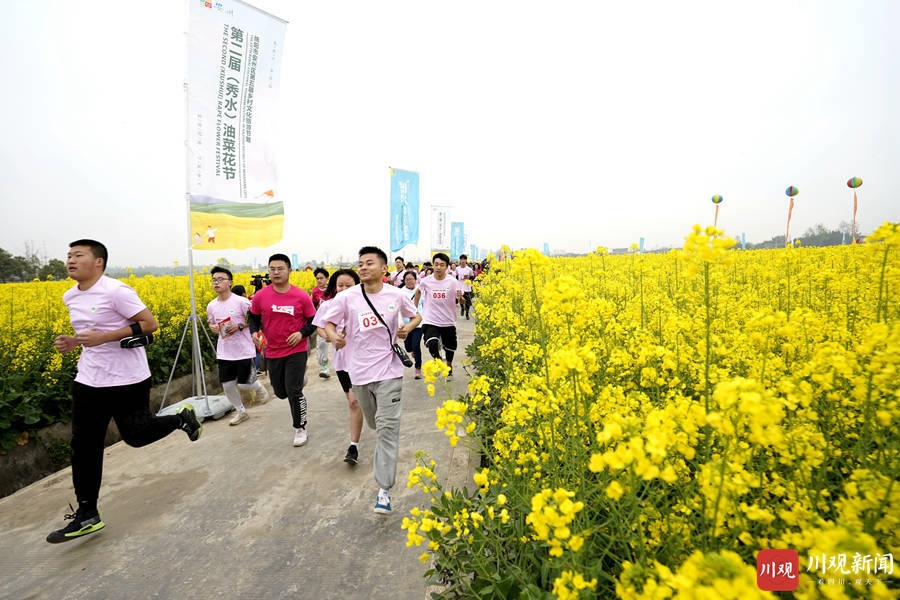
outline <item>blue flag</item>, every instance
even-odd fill
[[[419,214],[419,175],[415,172],[401,170],[390,168],[391,180],[390,211],[390,246],[391,252],[397,252],[409,244],[418,244],[419,226],[418,220]]]
[[[450,252],[451,259],[455,259],[465,252],[464,237],[464,222],[451,222],[451,229]]]

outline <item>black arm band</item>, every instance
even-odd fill
[[[308,337],[317,330],[316,326],[312,324],[313,317],[309,317],[305,325],[301,328],[300,332],[302,337]]]
[[[252,333],[258,332],[262,327],[262,319],[261,315],[253,314],[251,311],[248,315],[248,324]]]
[[[132,323],[131,325],[132,335],[136,335],[134,336],[140,335],[143,333],[141,327],[139,323]]]

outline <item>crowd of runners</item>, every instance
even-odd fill
[[[293,447],[305,446],[309,438],[305,377],[310,346],[315,345],[320,378],[327,379],[334,374],[347,398],[349,413],[349,446],[342,460],[352,466],[358,464],[360,439],[364,422],[377,433],[372,461],[377,491],[374,512],[391,514],[390,491],[396,480],[404,367],[415,368],[415,379],[422,379],[422,344],[432,358],[444,360],[451,376],[457,344],[456,319],[472,317],[473,282],[486,265],[470,263],[464,253],[456,262],[441,251],[419,266],[396,256],[393,270],[389,269],[387,253],[374,246],[360,248],[357,269],[315,269],[316,286],[309,292],[290,283],[291,261],[285,254],[273,254],[268,260],[268,282],[247,299],[227,268],[214,267],[209,271],[216,296],[207,306],[208,326],[217,337],[217,369],[224,393],[235,409],[230,425],[238,425],[250,419],[239,392],[246,389],[260,404],[269,401],[269,393],[259,380],[261,358],[274,396],[289,402]],[[83,347],[73,388],[72,439],[72,475],[78,507],[65,517],[72,522],[48,535],[47,542],[62,543],[104,528],[98,505],[105,433],[110,420],[115,420],[125,442],[136,447],[151,443],[181,428],[192,442],[199,439],[203,426],[188,403],[174,415],[154,416],[149,409],[150,377],[145,348],[159,324],[131,287],[104,275],[108,251],[99,241],[83,239],[70,244],[66,268],[77,284],[63,296],[75,334],[56,337],[55,346],[62,353]]]

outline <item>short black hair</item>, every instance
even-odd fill
[[[465,254],[461,254],[459,257],[460,260],[464,259],[468,260],[468,256]]]
[[[329,273],[326,269],[322,267],[319,267],[314,270],[314,276],[315,276],[321,273],[322,274],[327,278],[329,277]]]
[[[210,269],[210,276],[219,273],[224,273],[229,280],[233,280],[233,276],[230,270],[220,266],[215,266]]]
[[[413,270],[408,270],[404,272],[402,280],[405,284],[406,277],[412,275],[418,282],[418,274]]]
[[[450,260],[449,256],[445,253],[440,252],[433,255],[433,261],[439,260],[439,259],[449,266],[450,262]]]
[[[84,246],[89,247],[94,257],[102,259],[102,270],[105,271],[108,258],[108,251],[104,244],[92,239],[80,239],[70,243],[69,248],[77,246]]]
[[[379,248],[374,246],[363,246],[359,251],[359,255],[360,257],[366,254],[376,254],[384,264],[387,264],[388,260],[385,252]]]
[[[401,256],[397,256],[396,258],[395,256],[394,262],[396,262],[398,260],[403,261],[405,264],[405,260]]]
[[[281,261],[285,263],[289,269],[292,269],[292,264],[290,259],[287,255],[280,253],[276,253],[269,257],[267,265],[274,261]]]
[[[235,294],[239,296],[246,296],[246,290],[244,286],[242,285],[236,285],[231,290],[233,294]]]

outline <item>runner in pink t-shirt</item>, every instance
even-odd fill
[[[274,254],[269,259],[268,265],[271,285],[264,287],[254,294],[250,310],[250,323],[253,333],[261,329],[267,341],[266,358],[269,380],[277,398],[288,399],[294,428],[294,446],[303,446],[307,441],[307,400],[303,393],[304,379],[307,361],[308,338],[316,329],[311,323],[316,311],[307,292],[291,284],[289,280],[291,269],[290,259],[285,254]]]
[[[399,339],[404,339],[410,331],[418,325],[421,318],[409,297],[401,290],[383,282],[382,278],[387,262],[387,255],[379,248],[368,246],[360,250],[358,268],[361,284],[339,294],[325,306],[321,318],[326,324],[327,335],[337,349],[346,347],[349,351],[348,367],[354,390],[366,422],[371,429],[376,429],[377,439],[373,462],[375,479],[380,488],[374,509],[377,514],[391,513],[389,490],[395,482],[399,442],[403,365],[390,347]],[[411,317],[410,323],[400,324],[402,317]],[[345,331],[341,332],[337,329],[343,322]]]
[[[257,378],[253,360],[257,354],[246,319],[251,304],[250,300],[232,293],[233,276],[230,270],[216,266],[210,270],[212,285],[218,296],[207,304],[207,318],[211,329],[218,337],[216,354],[217,358],[218,374],[224,393],[236,410],[236,414],[230,422],[231,426],[238,425],[250,417],[242,401],[239,389],[245,389],[251,391],[260,403],[266,403],[270,395]]]
[[[470,310],[472,303],[473,294],[472,281],[475,277],[475,273],[472,267],[468,266],[468,258],[466,254],[461,254],[459,258],[459,265],[456,269],[456,278],[463,284],[463,298],[460,304],[460,316],[465,316],[468,321],[470,317]]]
[[[440,347],[443,346],[445,355],[444,361],[451,368],[448,377],[452,377],[452,361],[457,347],[456,316],[456,302],[462,302],[463,296],[461,283],[447,273],[450,260],[446,253],[436,253],[433,258],[434,274],[419,281],[419,291],[413,301],[417,303],[421,297],[423,301],[423,340],[432,357],[441,360]]]
[[[140,346],[152,338],[140,337],[158,330],[158,322],[133,289],[121,282],[104,275],[108,256],[106,246],[94,240],[82,239],[71,243],[66,262],[68,274],[77,284],[62,295],[69,312],[74,335],[60,335],[53,340],[56,350],[65,354],[81,346],[77,373],[72,388],[72,477],[78,504],[67,525],[50,533],[46,538],[49,543],[61,543],[98,531],[104,527],[97,505],[101,485],[105,438],[110,420],[114,419],[123,440],[132,447],[141,447],[161,439],[177,429],[182,429],[193,442],[199,438],[202,428],[191,405],[185,403],[175,415],[155,416],[149,410],[151,379],[145,349]]]
[[[363,415],[357,399],[353,391],[349,373],[348,348],[335,348],[332,361],[338,380],[347,398],[350,415],[350,445],[344,458],[345,462],[355,466],[358,462],[358,449],[363,423]],[[340,269],[331,275],[325,293],[325,297],[333,298],[342,292],[358,284],[360,280],[357,274],[349,269]],[[322,318],[326,311],[326,307],[331,300],[323,300],[312,323],[318,327],[318,337],[327,340],[326,323]],[[345,322],[341,321],[337,326],[337,332],[345,332]]]

